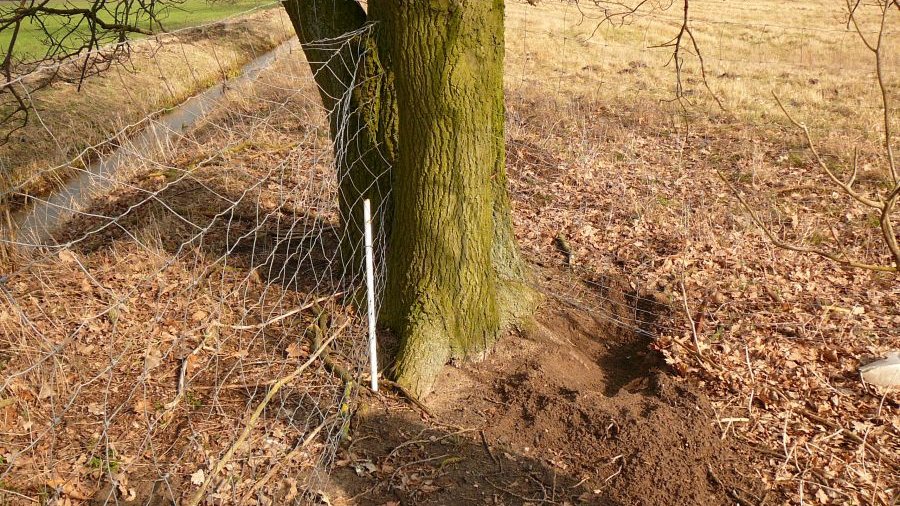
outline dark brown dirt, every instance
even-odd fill
[[[330,504],[520,504],[691,505],[758,504],[762,491],[741,455],[742,449],[724,438],[708,401],[693,387],[670,375],[660,357],[649,348],[650,338],[611,326],[606,318],[602,322],[581,311],[545,306],[533,327],[505,337],[484,362],[446,368],[434,394],[425,400],[435,417],[397,407],[397,400],[382,396],[368,401],[358,414],[352,442],[342,450],[327,496]]]

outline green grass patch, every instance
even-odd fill
[[[34,19],[23,23],[17,38],[14,54],[19,60],[28,61],[43,58],[51,44],[64,38],[66,47],[77,47],[88,37],[89,33],[86,21],[79,16],[74,17],[56,16],[42,16],[44,28]],[[181,3],[168,5],[157,14],[162,30],[171,31],[187,27],[200,25],[220,20],[259,7],[273,4],[272,0],[233,0],[208,2],[208,0],[185,0]],[[49,5],[54,7],[67,8],[86,6],[91,4],[91,0],[50,0]],[[12,36],[12,27],[0,32],[0,47],[7,48]],[[155,22],[151,28],[150,20],[145,18],[136,23],[142,28],[162,31]],[[116,34],[105,34],[102,42],[111,43],[116,41]],[[4,14],[12,9],[3,6],[0,11]],[[131,38],[135,39],[142,36],[132,33]]]

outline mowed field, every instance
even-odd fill
[[[231,0],[210,2],[206,0],[185,0],[166,4],[157,14],[157,20],[166,32],[216,21],[273,3],[262,0]],[[46,16],[43,28],[35,23],[24,24],[17,38],[15,56],[26,61],[42,57],[46,53],[47,43],[46,37],[48,33],[58,38],[71,31],[70,44],[88,33],[85,21],[76,17],[67,20],[59,16]],[[84,7],[95,4],[88,0],[50,0],[46,6],[63,9]],[[0,47],[8,47],[11,36],[11,30],[0,32]],[[150,18],[139,20],[138,26],[151,29]],[[10,3],[1,10],[7,10],[14,4]],[[158,31],[159,27],[154,21],[153,30]],[[113,18],[107,14],[106,18]]]

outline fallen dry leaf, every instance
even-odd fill
[[[201,468],[195,472],[190,475],[190,482],[194,485],[200,486],[204,483],[206,478],[204,470]]]

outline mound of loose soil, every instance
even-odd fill
[[[649,348],[650,340],[630,330],[611,328],[607,318],[602,322],[581,311],[552,307],[544,308],[531,328],[506,337],[484,362],[447,368],[434,393],[426,401],[435,418],[399,409],[383,399],[371,400],[360,414],[351,445],[345,449],[333,475],[329,501],[333,504],[502,504],[718,505],[760,501],[761,491],[740,455],[741,449],[724,438],[707,399],[695,389],[670,375],[658,355]]]

